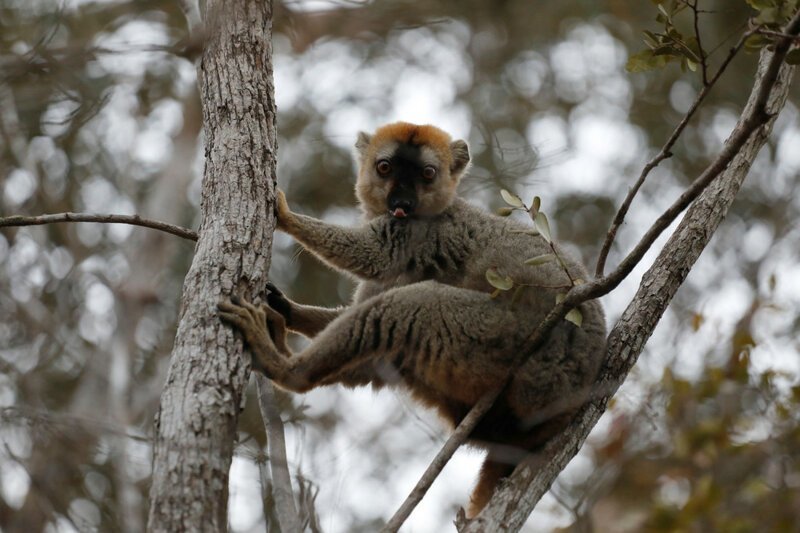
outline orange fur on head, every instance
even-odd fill
[[[384,180],[374,178],[372,167],[380,154],[401,144],[423,147],[434,155],[441,179],[436,181],[434,186],[418,188],[419,203],[415,214],[426,216],[438,214],[450,204],[455,196],[458,182],[468,165],[469,155],[465,141],[452,141],[451,136],[444,131],[432,125],[418,125],[405,122],[396,122],[381,127],[372,135],[360,133],[356,146],[358,152],[359,174],[355,190],[368,219],[386,212],[386,199],[392,185]]]
[[[371,145],[376,148],[392,141],[419,146],[428,146],[434,150],[442,163],[449,167],[452,163],[452,156],[450,147],[451,137],[444,131],[432,125],[420,125],[404,122],[396,122],[381,127],[373,134]]]

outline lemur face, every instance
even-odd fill
[[[458,182],[469,162],[469,151],[466,143],[460,140],[452,142],[449,135],[436,127],[400,122],[384,126],[371,135],[360,133],[356,145],[359,169],[356,188],[358,197],[369,219],[386,213],[398,219],[419,216],[432,216],[440,213],[452,203]]]

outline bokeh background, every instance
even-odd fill
[[[500,188],[541,197],[556,235],[593,266],[612,215],[639,172],[687,110],[701,86],[699,75],[673,66],[649,74],[630,74],[624,69],[628,55],[642,49],[641,30],[658,30],[654,3],[628,0],[524,1],[275,1],[274,58],[279,137],[279,182],[294,209],[336,222],[357,223],[351,150],[357,132],[396,120],[436,124],[470,143],[474,165],[460,192],[488,210],[501,206]],[[796,88],[730,214],[671,305],[630,376],[582,450],[542,500],[526,525],[526,531],[673,531],[790,531],[800,523],[800,128]],[[0,528],[4,531],[142,531],[146,520],[153,422],[175,332],[181,284],[193,254],[193,243],[150,230],[113,225],[65,224],[0,231]],[[194,65],[182,46],[188,31],[177,0],[0,0],[0,216],[71,211],[134,214],[197,228],[203,159],[202,128]],[[399,504],[447,436],[437,420],[401,392],[329,389],[282,398],[294,484],[313,527],[328,532],[374,532]],[[711,159],[731,129],[752,84],[756,55],[740,54],[666,161],[655,171],[634,204],[609,259],[612,267],[658,215]],[[262,423],[251,391],[241,419],[230,484],[230,527],[235,532],[262,531],[273,515]],[[305,303],[339,305],[349,300],[353,282],[323,267],[282,234],[274,242],[272,278],[290,297]],[[457,508],[465,504],[482,457],[477,451],[461,449],[404,528],[410,532],[449,531]],[[718,64],[745,28],[752,11],[744,0],[701,0],[700,28],[712,65]],[[612,325],[632,295],[652,253],[624,284],[603,300]],[[690,17],[675,20],[688,29]]]

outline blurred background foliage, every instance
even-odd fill
[[[592,266],[613,213],[646,160],[660,147],[702,86],[700,76],[675,66],[639,75],[624,71],[628,56],[643,49],[642,30],[658,31],[654,3],[614,0],[555,2],[451,0],[340,1],[276,1],[274,32],[275,75],[279,118],[279,177],[294,209],[348,224],[357,220],[350,149],[357,132],[399,119],[437,124],[470,142],[474,164],[461,192],[487,209],[501,206],[500,187],[542,197],[556,235]],[[800,224],[800,161],[799,90],[795,88],[767,149],[761,153],[731,214],[673,302],[631,375],[583,449],[539,505],[526,526],[529,531],[792,531],[800,521]],[[192,258],[193,244],[153,231],[122,226],[65,224],[0,232],[0,528],[4,531],[141,531],[146,517],[152,425],[174,335],[182,280]],[[197,228],[203,151],[200,106],[185,21],[176,0],[0,0],[0,216],[77,211],[135,214]],[[309,513],[324,531],[373,531],[401,501],[445,437],[439,424],[400,393],[329,390],[283,399],[292,469]],[[674,149],[640,194],[609,258],[611,267],[714,154],[730,130],[752,85],[755,55],[740,54]],[[260,531],[272,515],[263,431],[252,393],[241,416],[239,442],[231,471],[230,520],[233,531]],[[348,300],[353,283],[322,267],[284,236],[276,237],[272,279],[300,302],[336,305]],[[447,531],[458,506],[464,505],[481,456],[465,449],[456,456],[410,521],[409,531]],[[744,0],[701,0],[700,28],[711,65],[718,65],[754,13]],[[643,267],[604,301],[612,325],[634,292]],[[691,19],[683,16],[675,24],[690,29]]]

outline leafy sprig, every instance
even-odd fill
[[[542,287],[537,285],[523,283],[513,279],[495,265],[486,270],[486,279],[495,290],[490,297],[495,298],[503,292],[515,289],[512,298],[512,305],[516,303],[521,293],[525,288],[532,287],[563,290],[557,294],[556,303],[560,301],[571,287],[585,282],[583,280],[572,276],[567,267],[565,260],[558,252],[553,242],[549,222],[545,213],[541,211],[541,199],[538,195],[532,199],[530,207],[525,204],[519,195],[504,189],[499,193],[507,205],[498,210],[499,216],[509,216],[515,211],[525,211],[532,221],[535,229],[522,231],[525,233],[539,236],[546,241],[552,253],[541,254],[525,260],[524,264],[533,267],[544,265],[553,262],[558,262],[568,279],[570,283],[562,285]],[[582,320],[581,312],[577,308],[572,310],[564,318],[580,327]]]

